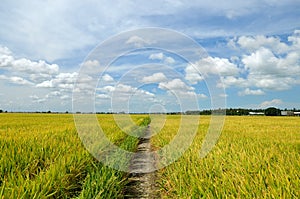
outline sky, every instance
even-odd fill
[[[10,111],[88,111],[92,108],[97,111],[153,112],[184,111],[192,109],[208,109],[219,106],[223,108],[224,104],[213,103],[216,98],[224,100],[227,108],[249,108],[258,109],[273,106],[283,109],[300,108],[300,2],[291,0],[283,1],[268,0],[262,1],[191,1],[185,0],[123,1],[98,1],[94,0],[80,1],[21,1],[2,0],[0,10],[0,109]],[[149,34],[139,30],[150,27],[157,29]],[[199,47],[188,48],[190,40],[195,41]],[[189,56],[200,49],[201,53],[198,57]],[[181,53],[191,58],[182,57]],[[220,88],[222,92],[214,92]],[[101,53],[108,54],[105,58]],[[213,77],[213,82],[209,80]]]

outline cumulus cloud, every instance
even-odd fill
[[[102,80],[106,82],[110,82],[114,81],[114,78],[108,74],[104,74],[102,77]]]
[[[44,61],[45,60],[34,61],[28,60],[30,59],[22,58],[18,59],[14,57],[11,51],[6,47],[0,47],[0,69],[2,69],[10,72],[16,74],[16,73],[21,74],[25,76],[28,76],[31,81],[35,82],[39,81],[44,80],[58,74],[59,72],[59,66],[55,64],[49,64]]]
[[[197,94],[198,99],[199,98],[206,99],[207,97],[207,95],[203,94]]]
[[[185,69],[185,79],[188,81],[192,84],[196,84],[201,81],[204,80],[204,76],[199,73],[195,67],[196,67],[196,66],[189,64]]]
[[[299,54],[294,52],[288,53],[285,57],[281,57],[277,56],[269,49],[264,48],[262,47],[257,50],[249,55],[245,55],[242,60],[243,64],[244,64],[245,68],[251,72],[251,74],[265,74],[278,75],[283,76],[281,75],[289,76],[295,74],[300,73],[300,66],[299,64],[300,56]]]
[[[149,56],[149,59],[154,60],[159,60],[165,63],[166,64],[171,64],[175,63],[175,60],[171,57],[164,55],[164,53],[160,53],[162,52],[158,53],[154,53]]]
[[[151,54],[149,57],[149,59],[156,60],[157,59],[158,60],[162,60],[164,58],[164,54],[162,53],[153,53],[155,54]]]
[[[238,92],[239,97],[240,96],[253,95],[263,95],[266,93],[260,89],[254,90],[248,89],[250,88],[247,88],[243,91]]]
[[[280,99],[272,99],[274,100],[266,101],[262,102],[259,106],[261,108],[265,108],[273,106],[275,106],[275,107],[283,103],[284,102]]]
[[[227,87],[234,86],[243,88],[247,89],[238,93],[241,95],[254,94],[251,90],[246,90],[250,87],[257,88],[256,92],[260,90],[262,91],[255,94],[259,94],[267,90],[286,90],[296,85],[300,84],[300,36],[299,31],[296,30],[292,35],[288,37],[289,44],[282,41],[279,37],[267,36],[243,36],[234,39],[236,47],[246,50],[246,54],[241,56],[241,66],[244,68],[238,76],[224,77],[222,83]],[[228,43],[232,45],[233,40]]]
[[[106,38],[110,35],[126,30],[144,26],[169,27],[179,31],[183,31],[189,35],[203,35],[211,37],[212,34],[219,36],[224,36],[224,34],[239,34],[256,31],[261,32],[265,31],[288,30],[296,26],[297,22],[297,18],[295,14],[300,4],[295,1],[243,1],[239,2],[233,1],[226,2],[216,1],[188,1],[184,0],[172,1],[167,0],[163,1],[153,1],[141,4],[134,1],[118,1],[118,3],[108,1],[104,2],[92,1],[88,4],[80,1],[76,2],[67,0],[60,2],[12,2],[10,1],[2,2],[3,6],[8,9],[3,9],[0,16],[2,27],[0,33],[1,38],[5,41],[11,42],[18,47],[20,51],[35,56],[35,59],[45,59],[49,61],[61,58],[69,57],[75,54],[74,52],[92,46],[98,41]],[[225,23],[218,23],[218,26],[210,26],[214,21],[215,16],[224,17]],[[236,18],[241,16],[246,17],[242,19],[248,21],[249,26],[245,27],[244,23],[240,23]],[[231,21],[232,19],[236,19],[233,28]],[[212,19],[211,23],[205,23],[208,19]],[[270,23],[270,19],[276,21],[276,23]],[[288,15],[282,15],[286,12],[292,13]]]
[[[159,88],[162,89],[166,90],[179,91],[194,90],[194,88],[187,85],[181,80],[177,78],[167,82],[163,82],[159,83]]]
[[[158,88],[163,89],[161,90],[165,90],[171,95],[175,95],[173,94],[183,97],[196,97],[197,95],[194,87],[189,86],[180,79],[177,78],[170,81],[164,82],[160,82],[158,86]],[[204,95],[199,94],[199,97],[205,98]]]
[[[254,52],[249,55],[245,55],[242,60],[242,64],[243,63],[248,73],[247,80],[249,83],[259,88],[269,89],[274,90],[285,90],[290,88],[295,84],[299,83],[300,67],[299,60],[300,62],[300,55],[295,52],[290,52],[285,56],[277,56],[269,49],[264,48],[260,48]]]
[[[218,87],[222,88],[223,87],[228,88],[233,86],[242,87],[247,87],[249,84],[246,79],[239,77],[229,76],[227,77],[221,77],[221,80],[219,84],[218,83]]]
[[[110,96],[106,94],[96,94],[96,98],[101,99],[110,99]]]
[[[63,95],[59,98],[62,100],[66,100],[72,98],[68,95]]]
[[[33,103],[43,103],[47,100],[45,98],[39,97],[36,95],[32,95],[28,97],[31,98]]]
[[[62,92],[58,91],[53,91],[49,93],[46,95],[47,100],[49,98],[58,97],[62,95]]]
[[[88,60],[84,62],[81,65],[81,71],[80,71],[83,75],[83,73],[88,75],[99,74],[101,72],[102,68],[101,69],[100,64],[98,60]]]
[[[78,75],[79,74],[75,72],[73,73],[61,73],[59,74],[54,78],[50,80],[44,81],[36,85],[36,87],[41,88],[56,88],[69,89],[73,89],[74,84],[76,79]],[[83,83],[82,81],[81,83]]]
[[[272,36],[268,37],[263,35],[260,35],[256,36],[242,36],[238,38],[237,43],[240,47],[249,51],[252,52],[262,47],[267,48],[277,53],[283,53],[288,51],[289,50],[289,46],[286,43],[282,42],[281,41],[279,37],[276,37]]]
[[[159,72],[160,73],[154,73],[153,75],[149,76],[143,77],[142,82],[145,83],[157,83],[162,82],[167,80],[167,78],[163,73]]]
[[[118,84],[114,86],[112,86],[108,85],[103,87],[97,88],[96,98],[101,99],[110,99],[108,98],[114,99],[115,102],[119,100],[120,101],[129,101],[132,96],[137,96],[137,97],[142,99],[147,98],[151,100],[155,97],[155,94],[152,93],[148,91],[141,89],[139,89],[130,85],[122,84]]]
[[[8,77],[4,75],[0,75],[0,79],[9,81],[10,83],[18,85],[34,85],[33,83],[21,77],[15,76]]]
[[[238,67],[227,59],[226,58],[212,57],[206,57],[192,64],[188,64],[188,65],[185,70],[186,75],[185,78],[193,84],[195,84],[200,81],[201,81],[207,76],[211,74],[225,76],[233,76],[238,75],[239,71]]]
[[[127,44],[131,44],[135,46],[136,48],[140,48],[144,46],[153,43],[150,41],[148,41],[138,36],[132,36],[124,43]]]

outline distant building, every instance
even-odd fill
[[[249,115],[266,115],[262,112],[249,112]]]
[[[300,112],[293,112],[294,115],[299,116],[300,116]]]
[[[294,112],[292,111],[281,111],[281,115],[284,116],[293,116],[294,114]]]

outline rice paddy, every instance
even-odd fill
[[[233,116],[227,116],[219,142],[205,158],[199,158],[199,152],[210,121],[210,116],[201,116],[196,137],[186,153],[171,165],[157,171],[157,181],[160,197],[166,198],[300,198],[300,117]],[[7,113],[0,116],[0,198],[123,198],[128,174],[108,167],[97,161],[84,147],[76,131],[72,114],[35,114]],[[114,121],[113,115],[96,115],[108,138],[117,145],[129,151],[135,151],[138,141],[136,137],[128,135],[121,130]],[[152,137],[151,142],[153,148],[158,149],[169,143],[177,133],[180,123],[181,116],[167,116],[163,128]],[[133,120],[139,125],[146,125],[150,122],[147,115],[132,115]],[[151,122],[151,127],[154,132],[157,128],[156,123]]]

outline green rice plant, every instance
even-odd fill
[[[110,168],[105,166],[90,155],[83,145],[76,131],[72,115],[66,114],[7,114],[0,114],[0,198],[108,198],[122,197],[123,188],[126,184],[126,180],[127,174]],[[136,137],[129,136],[121,130],[115,122],[112,115],[97,115],[98,119],[108,138],[114,143],[127,150],[134,151],[138,140]],[[135,122],[139,121],[142,123],[147,120],[146,116],[136,115],[132,117]]]
[[[210,120],[209,116],[200,117],[200,125],[198,129],[198,133],[193,143],[189,149],[184,155],[171,165],[159,171],[158,183],[160,187],[160,193],[163,198],[300,198],[300,117],[263,117],[255,116],[233,117],[227,116],[225,124],[220,138],[217,144],[207,156],[201,159],[199,153],[202,143],[204,137],[208,128]],[[165,127],[160,133],[153,137],[152,142],[157,148],[163,147],[167,143],[171,141],[177,133],[172,126],[177,126],[180,122],[180,116],[168,116]]]

